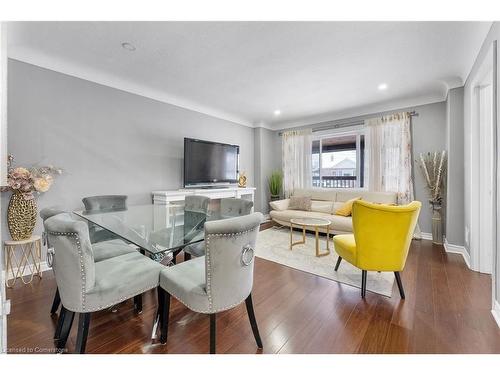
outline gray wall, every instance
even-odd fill
[[[446,149],[446,102],[441,102],[418,106],[403,108],[386,112],[374,113],[369,115],[333,121],[330,123],[332,124],[365,119],[403,111],[416,111],[419,115],[412,118],[412,130],[414,158],[417,158],[419,153],[431,151],[438,151]],[[423,204],[419,220],[419,224],[422,232],[431,233],[431,220],[432,214],[428,202],[429,195],[426,187],[424,178],[418,166],[414,163],[413,169],[415,177],[415,199],[421,201]],[[313,128],[319,126],[318,124],[308,126]],[[320,125],[325,127],[325,122]]]
[[[455,245],[464,246],[465,243],[464,238],[464,87],[449,90],[446,103],[447,109],[447,139],[448,161],[447,188],[446,233],[448,243]]]
[[[255,209],[265,213],[269,212],[270,193],[268,187],[268,179],[271,173],[275,170],[281,170],[281,139],[277,132],[263,128],[254,128],[255,181],[256,190]]]
[[[53,164],[64,168],[64,174],[56,180],[51,190],[38,198],[38,208],[54,205],[60,205],[70,209],[82,208],[81,197],[104,194],[128,194],[130,204],[151,203],[151,190],[181,188],[183,181],[183,137],[192,137],[240,145],[241,166],[247,173],[249,187],[254,185],[254,129],[108,87],[13,60],[9,60],[8,115],[8,149],[15,157],[16,165]],[[2,194],[2,218],[6,217],[5,211],[9,194]],[[9,238],[6,225],[2,225],[5,238]],[[42,232],[39,222],[36,233]]]

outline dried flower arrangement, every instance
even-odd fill
[[[29,200],[34,198],[33,192],[42,193],[48,191],[52,185],[55,176],[62,174],[62,169],[49,165],[47,166],[35,166],[27,168],[24,167],[9,168],[7,178],[7,186],[2,186],[1,191],[11,191],[22,194],[25,200]],[[13,156],[9,154],[8,165],[10,166],[13,160]]]
[[[421,153],[419,156],[419,163],[425,178],[427,186],[430,192],[430,197],[429,201],[433,207],[436,206],[441,206],[443,197],[442,194],[442,189],[444,185],[447,164],[446,161],[446,151],[438,152],[428,152],[427,154]]]

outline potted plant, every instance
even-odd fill
[[[442,192],[444,184],[446,169],[446,151],[442,151],[440,152],[436,152],[424,154],[421,153],[419,163],[427,184],[430,194],[429,202],[433,213],[432,218],[432,241],[436,244],[443,244],[442,223],[441,212],[443,199]]]
[[[13,240],[17,241],[31,238],[36,223],[37,213],[37,208],[34,193],[40,194],[49,190],[53,182],[55,176],[61,174],[62,170],[52,166],[32,167],[26,168],[22,167],[10,168],[13,160],[13,156],[9,155],[8,162],[9,168],[7,178],[7,186],[1,187],[1,191],[13,191],[10,199],[7,212],[7,221],[10,234]]]
[[[283,175],[282,171],[278,170],[274,170],[276,171],[273,171],[268,180],[271,201],[279,200],[281,192],[283,180]]]

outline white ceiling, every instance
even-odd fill
[[[462,86],[491,24],[487,22],[12,22],[8,30],[8,53],[9,57],[177,105],[250,126],[263,126],[275,129],[444,100],[448,88]],[[121,42],[130,42],[137,48],[133,53],[122,48]],[[383,82],[388,84],[388,90],[380,91],[376,87]],[[280,117],[273,114],[275,109],[281,109]]]

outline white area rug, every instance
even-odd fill
[[[334,271],[334,269],[338,256],[334,250],[333,242],[330,238],[330,252],[329,256],[315,257],[315,242],[313,234],[306,233],[306,243],[303,245],[295,245],[291,252],[289,247],[290,241],[290,230],[287,228],[271,228],[260,232],[257,239],[256,252],[256,256],[271,261],[296,269],[360,288],[361,284],[361,270],[353,266],[346,261],[342,261],[338,271]],[[367,281],[367,289],[373,292],[383,295],[391,297],[394,281],[394,274],[387,272],[368,272]],[[325,236],[320,236],[320,249],[322,253],[326,248]],[[302,233],[298,231],[294,231],[294,242],[301,240]]]

